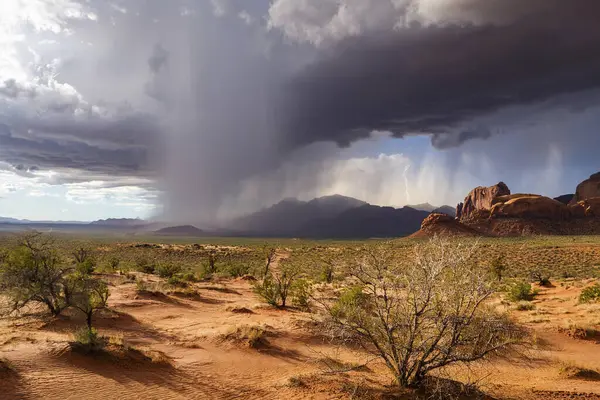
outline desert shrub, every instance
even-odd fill
[[[117,271],[121,262],[119,258],[117,257],[111,257],[108,261],[108,266],[110,271],[113,272]]]
[[[141,280],[140,280],[136,282],[136,292],[141,294],[145,293],[149,291],[149,287],[148,285],[145,281]]]
[[[168,284],[172,286],[177,287],[184,288],[188,286],[188,283],[183,280],[178,276],[174,275],[176,276],[171,276],[167,281]]]
[[[94,273],[96,268],[96,263],[94,259],[89,258],[84,261],[76,264],[76,270],[81,274],[90,275]]]
[[[259,296],[266,302],[271,305],[277,307],[279,303],[279,291],[277,286],[271,274],[269,274],[264,277],[262,281],[257,281],[254,286],[254,292]]]
[[[301,272],[301,267],[299,262],[289,260],[283,260],[278,271],[274,273],[270,272],[260,281],[255,286],[255,292],[265,300],[269,304],[281,308],[285,308],[287,304],[287,300],[291,293],[294,284],[297,280]]]
[[[600,300],[600,284],[595,284],[595,285],[585,288],[584,288],[580,294],[579,298],[579,302],[581,303],[585,303],[596,302]]]
[[[276,249],[271,247],[265,246],[264,246],[262,250],[263,255],[265,260],[265,264],[264,268],[260,273],[261,277],[267,277],[271,271],[270,270],[271,265],[275,258],[276,254]]]
[[[246,263],[242,262],[232,262],[227,265],[226,271],[230,276],[234,278],[238,278],[249,274],[250,272],[250,265]]]
[[[191,272],[187,272],[183,274],[182,273],[181,278],[182,280],[188,282],[197,282],[198,280],[195,274]]]
[[[575,379],[593,381],[600,381],[600,373],[595,370],[583,367],[578,366],[573,364],[562,364],[559,369],[559,372],[561,376],[567,379]]]
[[[222,340],[226,340],[245,344],[249,347],[253,348],[257,348],[266,343],[266,332],[262,327],[258,326],[251,326],[245,325],[232,328],[228,333],[221,336]]]
[[[150,262],[147,258],[141,257],[143,258],[138,258],[136,261],[136,270],[143,273],[150,274],[154,274],[155,272],[155,265],[151,263]]]
[[[218,263],[218,257],[216,251],[212,251],[208,253],[207,258],[204,262],[203,265],[203,270],[205,275],[210,275],[215,274],[218,270],[217,261]]]
[[[533,290],[532,292],[532,287],[529,283],[522,281],[514,283],[509,289],[508,292],[508,299],[514,302],[527,301],[532,301],[536,294]]]
[[[90,331],[92,328],[92,316],[95,311],[105,308],[107,305],[108,298],[110,293],[107,285],[104,281],[90,277],[86,275],[76,275],[72,278],[73,282],[73,290],[71,305],[85,315],[87,327]]]
[[[408,262],[399,258],[396,249],[391,245],[377,245],[364,248],[356,254],[349,268],[350,276],[360,285],[344,292],[335,303],[324,302],[323,306],[328,310],[330,333],[336,337],[352,337],[384,361],[400,387],[419,386],[430,372],[457,363],[469,363],[508,351],[523,339],[523,332],[505,316],[486,306],[485,302],[493,293],[488,271],[477,267],[473,260],[477,246],[468,246],[436,238],[423,246],[416,246],[414,258]]]
[[[71,253],[75,261],[76,269],[79,273],[84,274],[90,275],[94,273],[96,268],[96,261],[91,250],[84,247],[80,247]]]
[[[559,328],[559,331],[573,338],[583,340],[594,340],[600,337],[600,331],[593,327],[588,325],[570,324],[565,328],[563,327]]]
[[[561,277],[561,278],[565,279],[569,279],[574,277],[574,276],[570,271],[566,271],[566,270],[562,272]]]
[[[304,279],[298,279],[293,283],[292,288],[292,300],[294,305],[300,308],[307,309],[309,308],[309,304],[310,298],[312,294],[312,285],[308,280]]]
[[[87,351],[98,351],[103,349],[106,345],[106,339],[99,336],[97,330],[94,328],[83,327],[74,332],[74,340],[76,345]]]
[[[40,303],[45,305],[52,315],[56,316],[69,306],[71,298],[71,292],[69,276],[72,272],[72,268],[65,265],[59,257],[51,238],[38,232],[30,232],[18,238],[16,246],[7,253],[0,267],[0,288],[7,297],[14,312],[32,303]]]
[[[293,376],[289,378],[288,377],[287,385],[285,386],[296,388],[302,388],[307,387],[307,385],[303,378],[300,376]]]
[[[539,271],[534,271],[531,273],[531,277],[533,281],[538,283],[540,286],[545,287],[550,287],[551,283],[549,275],[543,273]]]
[[[506,267],[503,256],[499,256],[492,260],[491,265],[491,270],[495,278],[496,278],[498,282],[502,282],[503,275],[506,269]]]
[[[520,302],[516,305],[515,309],[518,311],[530,311],[535,309],[535,305],[530,302],[525,302]]]
[[[156,273],[162,278],[171,278],[176,275],[180,273],[182,269],[181,266],[175,264],[165,263],[161,263],[156,269]]]

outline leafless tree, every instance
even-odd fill
[[[267,247],[265,246],[263,250],[266,259],[265,268],[265,269],[262,275],[266,277],[269,274],[271,265],[275,257],[276,253],[276,249],[274,248]]]
[[[331,326],[339,337],[350,336],[361,344],[363,348],[379,356],[391,371],[398,385],[403,387],[418,386],[431,371],[456,363],[469,363],[508,351],[523,340],[523,332],[506,318],[489,307],[486,302],[493,293],[487,271],[472,262],[478,244],[463,244],[435,238],[425,245],[417,245],[413,260],[400,260],[391,244],[366,247],[359,251],[349,269],[356,285],[344,291],[336,302],[325,304]]]

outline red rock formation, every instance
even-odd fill
[[[575,218],[593,218],[600,217],[600,197],[596,197],[581,201],[575,204],[569,205],[569,210],[571,211],[571,215]]]
[[[510,190],[505,183],[501,182],[496,185],[489,187],[478,187],[472,190],[465,199],[464,204],[457,206],[457,218],[462,221],[464,220],[477,219],[487,216],[488,217],[494,203],[494,199],[499,196],[505,196],[511,194]]]
[[[593,175],[587,180],[581,183],[577,187],[576,193],[571,203],[571,205],[575,204],[581,201],[600,197],[600,172]]]
[[[432,213],[422,222],[421,230],[410,236],[415,238],[424,237],[432,237],[436,235],[441,236],[480,236],[482,233],[471,227],[465,225],[459,222],[454,218],[446,214]]]
[[[545,219],[557,221],[567,220],[571,217],[571,213],[568,207],[564,204],[556,200],[546,197],[535,195],[515,195],[506,197],[506,201],[502,201],[502,197],[496,199],[496,202],[492,209],[491,214],[492,218],[509,218],[532,219]]]

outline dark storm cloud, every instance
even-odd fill
[[[47,122],[34,120],[20,121],[11,120],[12,124],[0,123],[0,159],[15,166],[30,170],[39,169],[78,169],[112,175],[152,176],[157,161],[155,153],[156,145],[156,129],[143,119],[129,118],[113,121],[89,120],[74,121],[66,118],[59,120],[55,119]]]
[[[403,28],[348,37],[323,50],[317,60],[292,79],[284,92],[287,98],[283,110],[283,127],[290,135],[290,145],[296,147],[318,141],[334,141],[344,146],[366,136],[373,130],[390,130],[399,138],[409,134],[430,134],[436,147],[452,147],[472,138],[487,138],[492,132],[488,126],[470,126],[471,121],[509,106],[533,104],[564,95],[600,87],[600,2],[593,0],[565,0],[474,1],[445,3],[457,5],[447,10],[449,15],[465,13],[474,22],[456,23],[456,19],[440,17],[434,23],[414,22]]]

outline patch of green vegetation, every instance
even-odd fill
[[[507,296],[508,296],[508,299],[514,302],[531,301],[537,294],[537,292],[533,291],[531,284],[524,281],[519,281],[510,286]]]
[[[600,284],[596,284],[594,285],[583,289],[579,297],[579,302],[581,303],[585,303],[598,302],[600,299]]]

